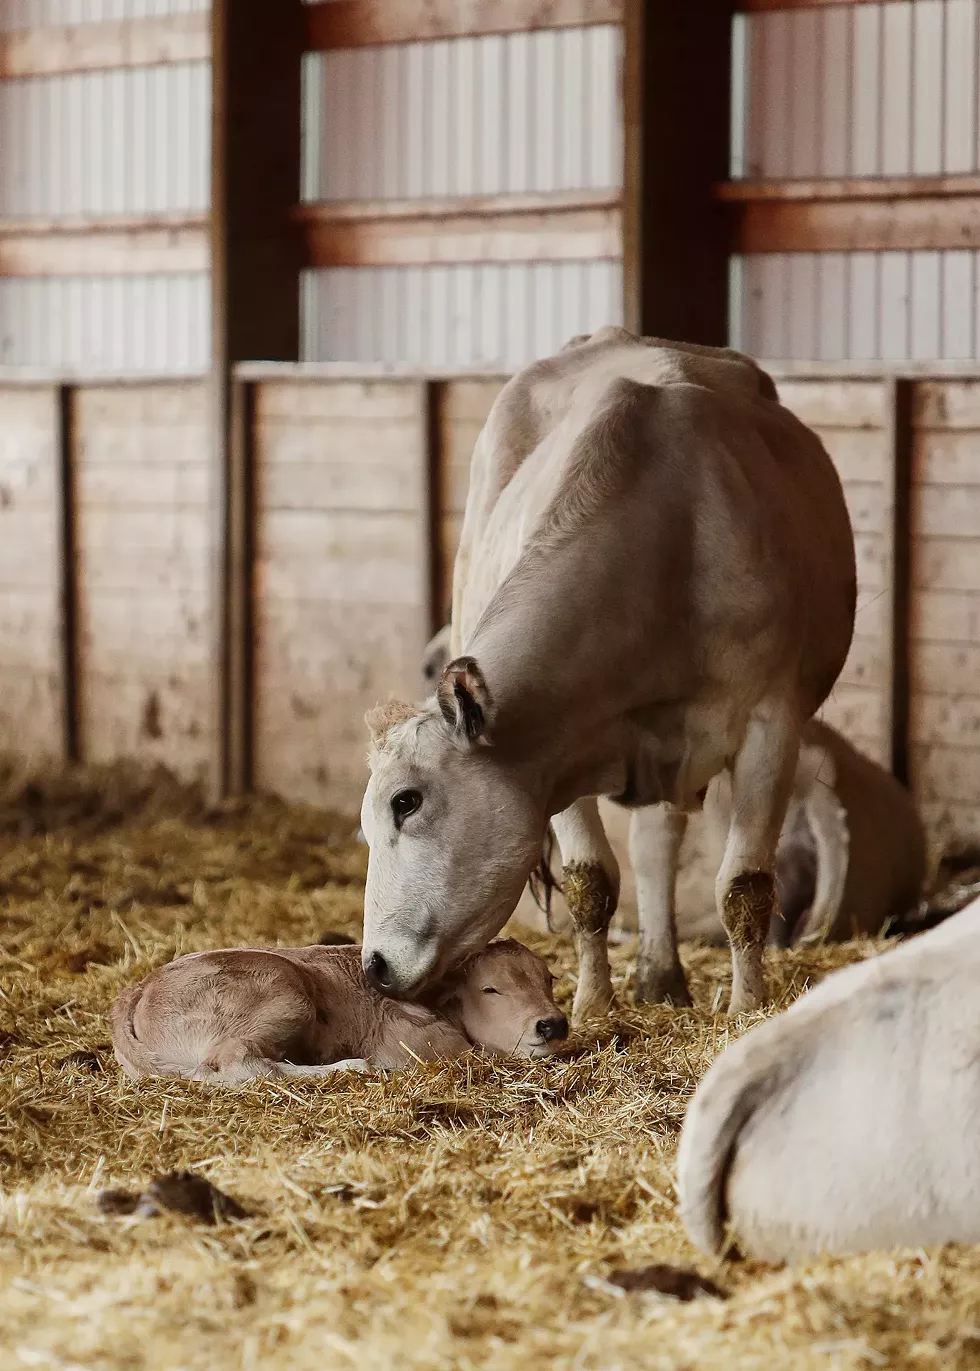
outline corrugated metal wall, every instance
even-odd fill
[[[977,0],[918,0],[913,4],[882,3],[761,13],[738,20],[736,50],[741,77],[738,85],[732,172],[735,177],[787,178],[951,174],[980,170],[980,25]],[[735,260],[732,267],[733,342],[760,356],[803,359],[967,358],[980,356],[978,253],[971,251],[759,255]]]
[[[206,211],[209,201],[210,73],[207,62],[164,67],[0,81],[0,218],[46,219]],[[209,346],[209,293],[207,273],[0,280],[0,362],[89,373],[196,373],[207,366]],[[199,0],[8,0],[0,17],[3,29],[139,18],[208,8]]]
[[[338,51],[307,57],[304,195],[308,200],[405,199],[618,187],[621,183],[621,123],[619,113],[620,30],[613,26]],[[311,360],[403,361],[434,367],[477,365],[515,367],[562,344],[572,334],[621,320],[621,269],[615,261],[449,267],[331,269],[307,273],[303,289],[304,355]]]

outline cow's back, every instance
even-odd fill
[[[768,638],[761,652],[769,678],[795,676],[804,717],[820,707],[844,663],[853,627],[855,581],[853,540],[838,476],[817,437],[778,403],[771,379],[749,359],[727,350],[690,348],[638,340],[620,330],[607,330],[521,372],[501,392],[478,442],[454,587],[454,652],[467,650],[490,605],[499,619],[504,581],[511,601],[534,594],[542,602],[539,617],[553,637],[560,632],[553,609],[574,583],[583,616],[601,625],[615,612],[648,640],[673,646],[674,661],[661,656],[662,679],[649,682],[650,699],[686,698],[700,664],[714,655],[720,687],[742,668],[740,646]],[[603,657],[609,681],[623,678],[623,663],[607,650]],[[597,678],[589,685],[602,692],[608,683]],[[677,624],[690,627],[678,642]],[[521,628],[528,637],[531,614]]]

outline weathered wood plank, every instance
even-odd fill
[[[917,643],[933,642],[958,645],[980,641],[980,596],[973,587],[965,591],[940,591],[920,589],[912,601],[912,638]]]
[[[260,526],[257,571],[260,596],[315,601],[418,605],[425,592],[426,553],[418,516],[395,513],[306,512],[305,511],[264,511]]]
[[[911,738],[914,743],[980,749],[980,679],[975,678],[971,694],[953,696],[944,690],[936,693],[918,692],[913,699],[911,713]],[[975,798],[980,802],[980,791]]]
[[[56,667],[46,670],[39,669],[37,662],[22,667],[0,659],[0,750],[14,755],[27,764],[61,763],[61,727],[62,699],[59,676]]]
[[[617,205],[588,208],[560,208],[436,216],[429,213],[348,220],[332,218],[329,204],[304,206],[300,226],[305,266],[315,268],[374,266],[414,266],[619,259],[622,253],[621,212]]]
[[[916,590],[975,591],[980,584],[980,538],[921,537],[916,544],[913,560],[913,583]]]
[[[55,25],[9,31],[0,35],[0,79],[13,79],[182,63],[207,61],[210,56],[210,36],[207,13],[196,12],[171,14],[140,19],[59,26]]]
[[[162,460],[156,465],[136,466],[131,463],[107,462],[87,462],[78,473],[78,488],[80,496],[90,508],[143,510],[152,509],[175,511],[185,508],[198,511],[207,508],[209,497],[209,484],[206,464],[202,461],[164,465]]]
[[[765,199],[727,203],[729,215],[730,251],[743,254],[878,251],[955,250],[980,247],[980,193],[969,196],[914,198],[904,196],[891,199],[791,200]]]
[[[891,501],[889,490],[880,482],[844,481],[842,487],[854,533],[888,533]]]
[[[256,400],[256,420],[261,429],[275,419],[297,427],[308,421],[319,420],[339,421],[348,420],[362,425],[394,420],[417,420],[419,413],[419,394],[417,382],[412,380],[312,380],[268,381],[258,386]]]
[[[921,430],[915,435],[913,477],[916,483],[941,485],[980,486],[980,429],[973,431],[968,429],[957,431],[939,431]]]
[[[389,0],[331,0],[327,3],[310,4],[306,11],[306,48],[319,51],[450,38],[461,38],[617,23],[622,21],[622,0],[400,0],[396,5]]]
[[[130,756],[162,763],[186,780],[202,780],[209,760],[209,711],[210,685],[208,668],[144,671],[133,661],[123,673],[115,674],[88,660],[83,652],[80,695],[85,759],[94,763],[107,763]]]
[[[888,478],[888,440],[886,431],[874,429],[816,428],[817,432],[834,463],[842,482],[854,481],[863,482],[885,482]]]
[[[829,380],[825,381],[791,380],[779,382],[778,389],[781,403],[805,423],[818,430],[839,428],[850,429],[885,429],[887,417],[885,386],[879,381]]]
[[[937,430],[980,429],[980,381],[964,379],[917,380],[914,387],[913,420],[916,429]]]
[[[923,484],[915,488],[913,505],[914,537],[949,537],[980,540],[980,485],[962,486]]]
[[[393,693],[412,698],[417,694],[420,655],[426,632],[422,604],[359,602],[353,585],[345,598],[300,601],[265,594],[259,599],[255,718],[255,777],[258,787],[354,813],[358,809],[366,777],[367,732],[363,722],[364,711]]]
[[[183,274],[207,271],[209,259],[203,219],[200,215],[158,216],[80,221],[0,221],[0,277],[53,277],[107,275]]]
[[[976,805],[980,789],[980,749],[972,749],[956,745],[950,746],[915,744],[911,751],[913,788],[919,800]]]

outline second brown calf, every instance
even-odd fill
[[[534,1058],[550,1055],[567,1035],[567,1022],[552,999],[552,977],[544,960],[514,940],[500,940],[473,957],[423,1004],[392,1001],[373,990],[362,975],[360,947],[318,945],[300,948],[218,950],[179,957],[120,995],[111,1014],[115,1057],[129,1076],[175,1076],[230,1085],[265,1076],[317,1076],[344,1069],[401,1068],[415,1059],[430,1060],[458,1058],[475,1045],[492,1052]]]

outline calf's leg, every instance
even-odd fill
[[[596,799],[590,798],[578,801],[551,821],[561,851],[563,866],[562,890],[573,925],[579,968],[578,982],[573,1004],[573,1024],[607,1012],[614,998],[608,959],[607,935],[610,922],[615,912],[619,895],[619,868],[601,822]]]
[[[678,1007],[691,1005],[692,1001],[678,953],[675,913],[675,891],[680,851],[687,825],[687,816],[683,811],[665,803],[633,811],[630,822],[629,852],[635,878],[638,915],[639,945],[635,984],[636,1003],[670,1003]]]
[[[774,867],[777,844],[790,797],[799,748],[799,725],[787,705],[780,701],[764,702],[750,717],[744,740],[731,768],[732,792],[732,817],[726,849],[716,883],[716,904],[731,945],[733,978],[729,1013],[733,1015],[758,1009],[767,1000],[762,957],[775,907]]]

